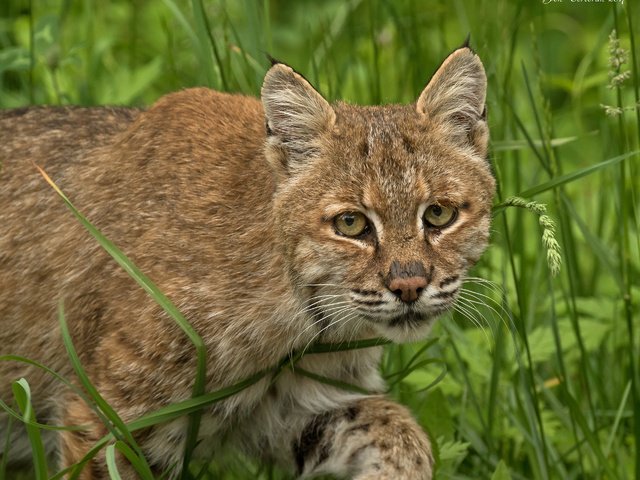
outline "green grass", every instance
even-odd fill
[[[364,104],[414,101],[439,62],[471,32],[471,43],[485,63],[489,80],[488,111],[492,137],[491,160],[500,185],[494,216],[492,245],[472,275],[486,280],[469,280],[457,312],[439,322],[431,342],[387,347],[382,367],[391,387],[390,394],[411,408],[438,447],[438,478],[613,479],[640,478],[639,298],[640,294],[640,111],[637,6],[630,0],[623,4],[486,0],[472,2],[401,0],[300,1],[146,0],[130,1],[10,0],[0,3],[0,108],[39,104],[150,104],[166,92],[198,84],[257,96],[267,64],[266,52],[296,67],[329,98]],[[107,453],[110,459],[117,449],[145,463],[127,437],[134,428],[193,411],[219,397],[194,389],[195,398],[126,427],[107,415],[119,440]],[[286,479],[274,469],[237,458],[210,465],[191,463],[192,472],[203,471],[201,479]],[[0,478],[37,478],[46,462],[39,447],[37,413],[30,411],[28,383],[16,383],[17,416],[29,421],[35,454],[32,472],[18,474],[0,461]],[[610,46],[627,51],[628,62],[611,64]],[[619,42],[609,39],[615,28]]]

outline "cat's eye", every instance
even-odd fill
[[[369,232],[369,224],[365,215],[359,212],[345,212],[335,217],[334,221],[335,229],[341,234],[350,237],[357,237]]]
[[[427,207],[423,216],[423,218],[427,226],[434,228],[443,228],[449,226],[457,218],[457,211],[455,208],[443,205],[434,204]]]

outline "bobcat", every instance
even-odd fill
[[[363,107],[327,102],[301,75],[285,64],[274,62],[264,79],[260,100],[197,88],[166,95],[148,110],[117,108],[28,108],[0,112],[0,354],[18,354],[40,362],[67,377],[75,378],[62,342],[56,311],[62,298],[72,337],[88,376],[125,422],[191,396],[196,362],[193,345],[175,323],[88,235],[32,165],[41,165],[76,206],[135,262],[179,308],[204,341],[207,351],[207,392],[231,385],[316,342],[341,342],[380,336],[399,343],[424,338],[438,316],[452,307],[466,273],[486,248],[495,183],[487,160],[486,77],[480,58],[465,45],[447,57],[414,104]],[[382,347],[303,356],[299,368],[365,389],[370,395],[350,392],[285,369],[274,381],[270,376],[203,411],[199,447],[218,451],[230,445],[258,458],[276,462],[303,478],[325,473],[357,479],[431,479],[434,465],[429,440],[406,408],[386,398],[378,368]],[[66,467],[76,463],[108,430],[78,394],[42,371],[18,362],[2,361],[0,365],[0,399],[11,400],[11,382],[23,376],[30,382],[38,422],[88,427],[79,431],[64,431],[48,441]],[[154,472],[176,478],[186,439],[186,417],[144,430],[136,438]],[[20,461],[30,450],[21,427],[13,425],[9,461]],[[82,479],[104,479],[109,477],[104,454],[86,464]],[[117,464],[122,478],[137,478],[132,466],[122,457]],[[0,440],[7,435],[8,416],[0,413]]]

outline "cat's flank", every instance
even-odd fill
[[[466,46],[449,55],[414,104],[362,107],[328,102],[301,76],[284,64],[275,63],[266,74],[260,100],[198,88],[167,95],[147,111],[119,108],[34,108],[0,112],[0,354],[22,354],[74,379],[72,368],[62,343],[56,310],[62,298],[75,346],[92,382],[125,422],[191,396],[196,364],[193,345],[162,309],[88,235],[33,166],[39,164],[77,207],[139,266],[178,307],[207,344],[207,392],[229,386],[316,342],[337,342],[381,336],[399,342],[423,339],[438,316],[452,307],[468,269],[476,262],[487,245],[494,181],[486,160],[488,135],[485,113],[486,76],[480,59]],[[366,389],[372,395],[356,394],[285,370],[272,385],[270,377],[203,411],[200,448],[218,451],[229,446],[279,464],[303,478],[326,472],[353,479],[431,479],[433,460],[429,440],[407,409],[386,398],[378,366],[382,348],[374,348],[304,356],[300,368]],[[0,365],[0,399],[11,401],[11,382],[23,376],[30,382],[38,422],[89,427],[51,437],[63,466],[75,464],[108,430],[81,398],[45,373],[21,363],[2,361]],[[144,431],[136,437],[154,472],[175,478],[183,451],[187,421],[186,417]],[[22,427],[14,422],[9,461],[19,461],[31,453]],[[84,480],[109,478],[103,454],[83,468]],[[123,478],[136,478],[132,467],[120,458],[118,468]],[[6,437],[8,417],[0,413],[0,441]]]

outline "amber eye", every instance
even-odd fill
[[[350,237],[357,237],[367,232],[369,227],[367,219],[362,213],[356,212],[345,212],[335,217],[334,221],[335,229],[341,234]]]
[[[424,220],[429,227],[439,228],[443,228],[451,224],[456,218],[457,214],[457,210],[454,208],[442,205],[433,204],[427,207],[423,216]]]

